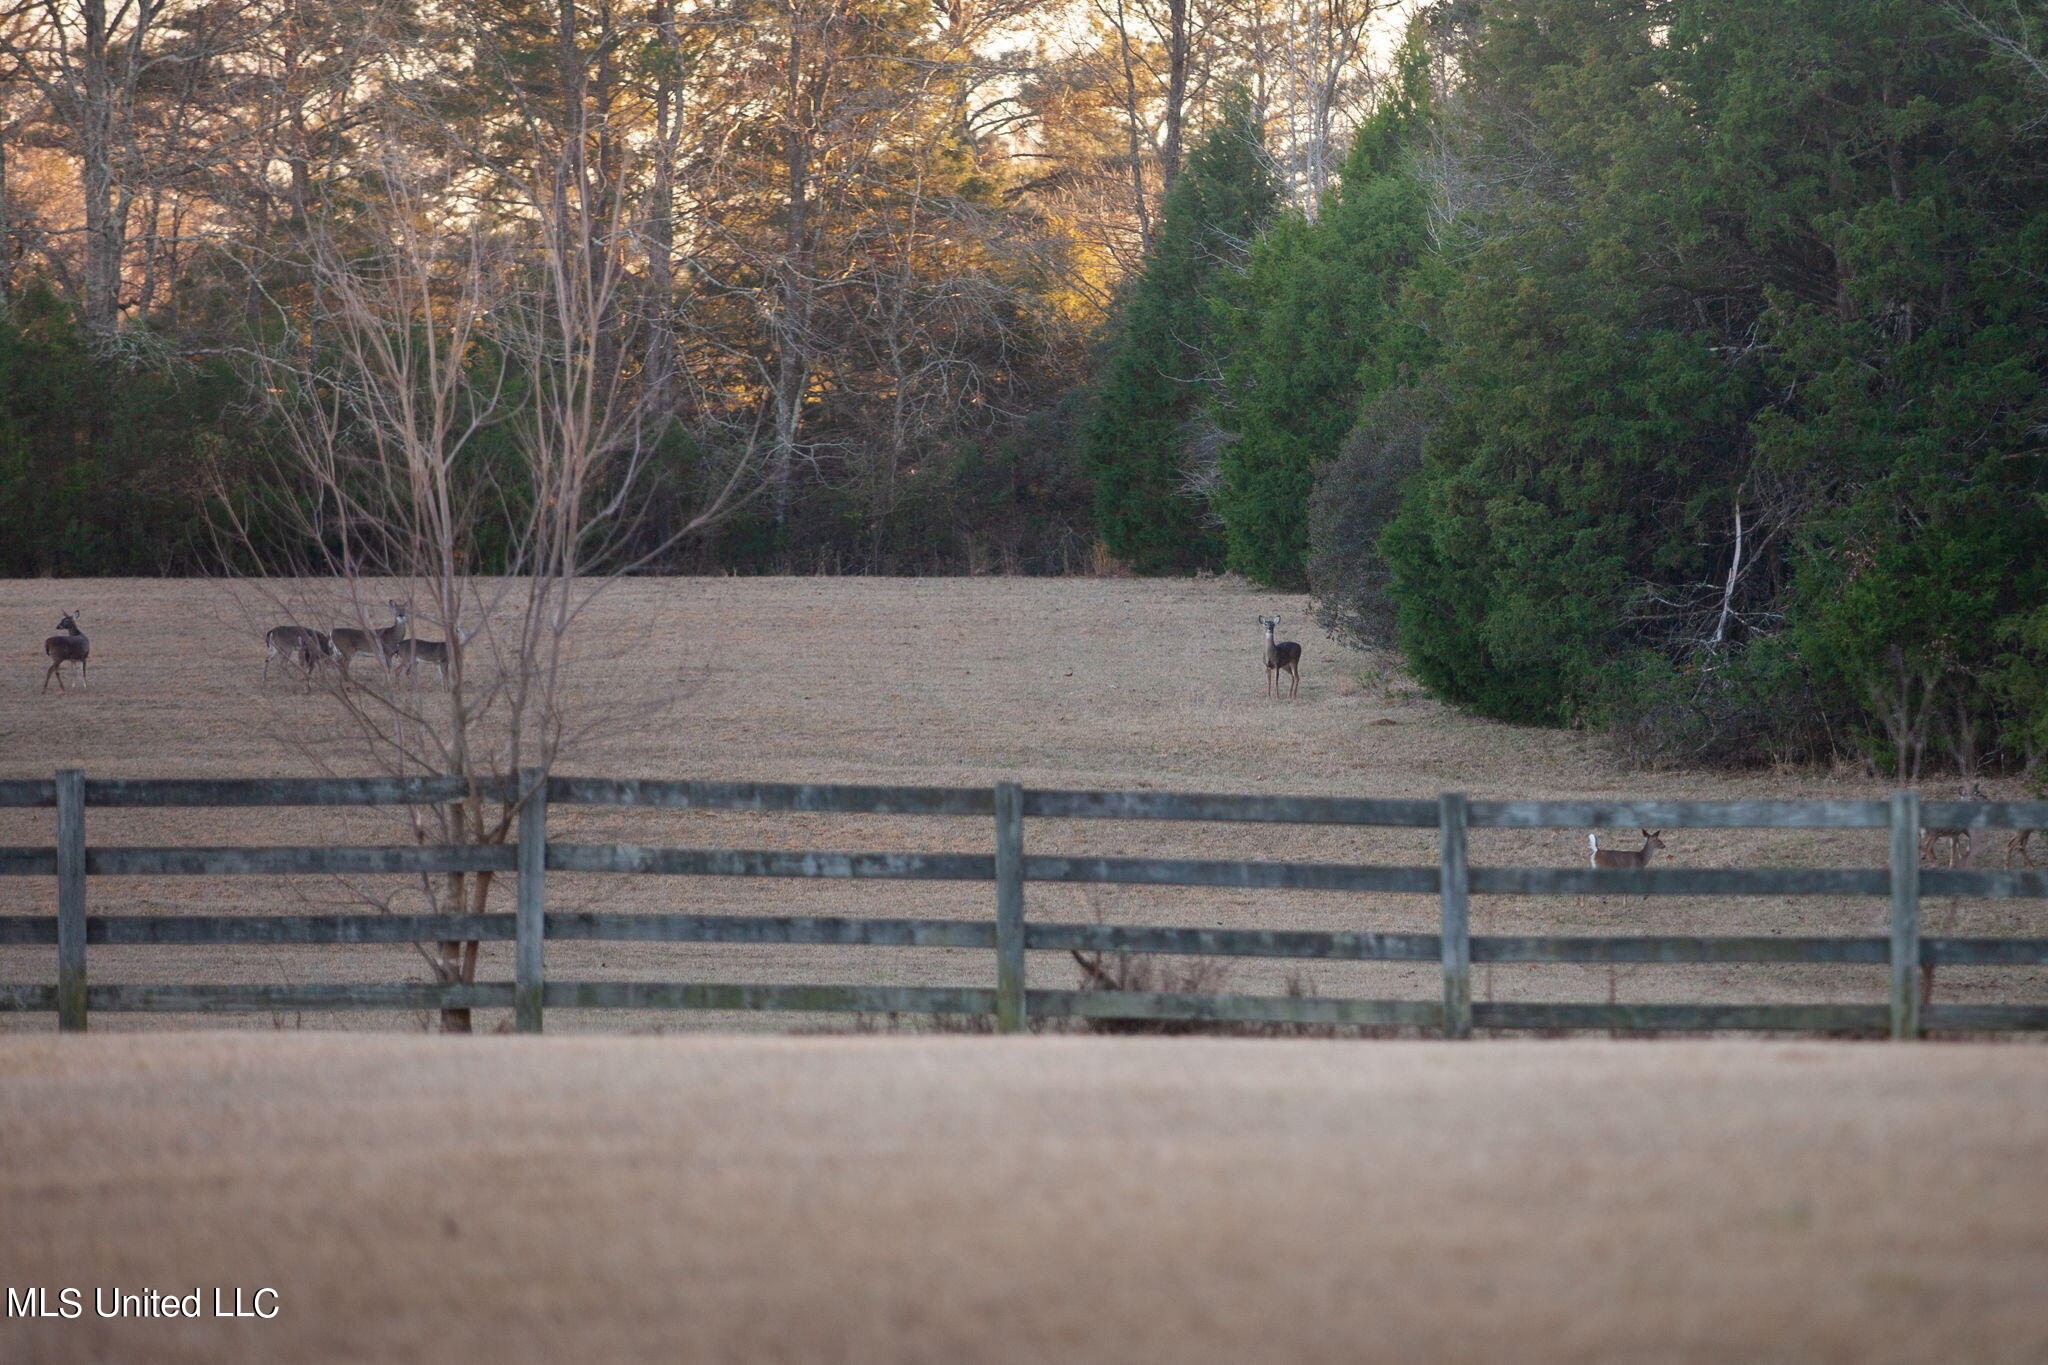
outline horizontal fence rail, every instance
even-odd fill
[[[1174,793],[839,785],[549,777],[533,770],[496,778],[95,779],[64,769],[51,780],[0,780],[0,807],[56,809],[54,845],[0,848],[0,876],[55,877],[57,914],[0,916],[0,947],[57,946],[56,985],[0,985],[0,1011],[55,1011],[64,1030],[84,1029],[90,1012],[244,1012],[512,1008],[520,1030],[539,1031],[547,1008],[836,1011],[988,1015],[1006,1032],[1042,1017],[1435,1029],[1457,1038],[1475,1028],[1890,1032],[1908,1038],[1930,1030],[2048,1029],[2048,1004],[1927,1005],[1914,978],[1942,966],[2048,965],[2048,938],[1922,938],[1918,905],[1925,895],[2048,898],[2048,870],[1921,868],[1917,845],[1922,832],[2048,829],[2048,802],[1922,803],[1910,792],[1879,801],[1636,802],[1415,800]],[[954,948],[996,952],[996,988],[557,981],[545,977],[547,940]],[[994,921],[547,911],[548,873],[941,880],[996,883]],[[1488,936],[1468,932],[1470,895],[1585,895],[1848,896],[1890,900],[1890,934],[1870,937]],[[487,943],[515,943],[514,982],[281,985],[158,985],[89,983],[87,945]],[[1232,930],[1030,922],[1024,888],[1032,881],[1430,894],[1443,903],[1440,933]],[[91,846],[84,835],[87,808],[422,806],[475,801],[518,805],[515,843],[210,847]],[[1467,830],[1636,827],[1888,829],[1890,858],[1883,868],[1612,869],[1469,866]],[[515,913],[105,916],[85,912],[88,876],[456,875],[511,874]],[[548,810],[557,805],[992,818],[994,853],[709,849],[549,841]],[[1782,963],[1888,966],[1891,998],[1884,1004],[1662,1004],[1472,1001],[1471,964]],[[1376,1000],[1131,991],[1026,989],[1026,951],[1439,963],[1441,999]],[[1272,823],[1438,829],[1437,866],[1026,855],[1025,819]]]

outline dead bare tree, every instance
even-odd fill
[[[471,846],[506,842],[516,827],[521,769],[550,770],[566,747],[589,734],[594,717],[575,718],[565,698],[575,627],[605,586],[633,565],[624,556],[652,441],[641,396],[633,312],[621,305],[625,258],[618,248],[631,208],[619,194],[586,199],[574,168],[523,182],[500,179],[492,191],[522,209],[517,225],[489,228],[450,209],[446,187],[396,149],[380,165],[383,201],[353,211],[346,230],[318,224],[306,235],[312,307],[299,349],[262,358],[261,388],[275,394],[285,441],[265,515],[308,549],[253,586],[274,605],[308,615],[307,580],[330,582],[348,614],[369,625],[362,603],[394,593],[444,633],[446,685],[415,670],[356,686],[337,676],[328,685],[348,742],[309,754],[318,766],[464,779],[466,796],[446,805],[408,809],[419,842]],[[491,872],[421,879],[432,912],[481,914],[491,893]],[[733,504],[753,464],[742,451],[712,498],[653,553],[709,524]],[[439,982],[473,982],[477,944],[443,941],[427,956]],[[247,517],[229,526],[244,552],[259,542]],[[443,1011],[444,1029],[468,1031],[467,1009]],[[494,546],[487,579],[473,560],[482,545]]]

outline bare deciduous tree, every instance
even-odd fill
[[[567,745],[617,717],[574,717],[564,698],[574,630],[593,600],[620,571],[650,449],[639,367],[616,362],[632,349],[633,315],[620,306],[624,267],[615,242],[629,214],[622,198],[584,200],[570,175],[496,187],[523,203],[525,224],[517,229],[454,221],[401,152],[390,152],[383,167],[384,199],[352,213],[346,236],[319,224],[306,237],[315,305],[295,349],[263,358],[262,377],[288,435],[262,517],[285,526],[293,543],[315,546],[312,559],[273,564],[257,591],[271,605],[319,627],[320,588],[329,583],[361,630],[379,624],[369,605],[390,595],[411,607],[409,626],[429,622],[444,638],[447,676],[391,669],[393,646],[351,680],[338,671],[326,688],[344,721],[345,744],[309,754],[319,765],[465,779],[469,794],[446,806],[409,808],[415,837],[422,843],[473,845],[506,842],[516,826],[521,769],[549,770]],[[432,911],[481,914],[491,893],[491,872],[455,872],[421,886]],[[700,531],[731,505],[752,465],[741,452],[714,497],[674,534]],[[439,982],[473,982],[478,945],[444,941],[429,956]],[[245,554],[259,545],[258,519],[246,516],[232,527]],[[443,1027],[467,1030],[467,1010],[447,1010]]]

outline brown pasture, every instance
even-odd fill
[[[628,580],[599,600],[579,637],[573,709],[597,731],[560,765],[565,772],[686,778],[976,784],[1007,777],[1042,786],[1429,797],[1451,788],[1479,797],[1879,797],[1887,783],[1820,771],[1636,774],[1619,768],[1598,736],[1477,721],[1422,697],[1390,659],[1340,651],[1313,628],[1302,600],[1221,581],[693,578]],[[0,582],[0,751],[0,776],[42,776],[69,764],[103,776],[231,776],[374,772],[335,717],[334,700],[277,669],[262,683],[263,629],[278,619],[256,594],[205,581]],[[991,985],[992,955],[964,950],[554,943],[550,973],[577,978]],[[551,908],[953,917],[993,916],[987,884],[551,876]],[[1885,905],[1845,898],[1723,900],[1478,897],[1474,933],[1881,934]],[[1433,897],[1033,885],[1026,899],[1031,917],[1197,926],[1431,931]],[[1883,967],[1783,966],[1479,967],[1475,999],[1883,1001]],[[557,810],[561,837],[733,847],[987,850],[991,831],[975,819]],[[1026,851],[1430,863],[1432,831],[1098,822],[1031,822]],[[95,948],[94,981],[289,982],[425,979],[422,960],[405,947]],[[424,908],[417,887],[299,879],[96,879],[89,892],[94,913],[213,913]],[[92,811],[89,838],[123,843],[404,842],[410,837],[392,812]],[[1884,831],[1678,831],[1667,834],[1669,866],[1882,866]],[[1321,995],[1435,996],[1429,964],[1307,964],[1243,960],[1229,964],[1229,989],[1267,993],[1298,984]],[[78,608],[93,651],[92,688],[39,696],[40,643],[62,609]],[[175,1018],[100,1015],[96,1030],[184,1027],[423,1028],[424,1015]],[[1927,933],[2034,936],[2048,931],[2035,903],[1929,902]],[[1475,831],[1474,864],[1584,865],[1581,831]],[[1945,971],[1935,990],[1940,1001],[2041,1000],[2048,991],[2044,968],[1976,968]],[[555,1012],[550,1031],[789,1027],[792,1018]],[[1306,652],[1298,701],[1267,700],[1259,615],[1277,610]],[[53,887],[41,879],[0,879],[0,913],[50,913]],[[0,981],[54,981],[51,949],[0,953]],[[49,843],[50,811],[2,811],[0,843]],[[1032,955],[1033,984],[1069,987],[1077,972],[1061,955]],[[508,979],[510,945],[486,945],[482,978]],[[49,1029],[49,1016],[0,1016],[0,1029]]]
[[[27,1361],[660,1362],[1532,1362],[2021,1365],[2047,1356],[2048,1095],[2040,1048],[1836,1043],[1381,1042],[1039,1038],[484,1038],[215,1034],[14,1038],[0,1049],[0,1278],[13,1287],[83,1288],[83,1318],[0,1322],[0,1359]],[[276,1290],[275,1319],[97,1319],[92,1291],[112,1288],[190,1293]]]

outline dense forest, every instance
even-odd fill
[[[180,573],[291,546],[307,522],[265,515],[294,490],[277,448],[374,440],[365,428],[313,420],[365,295],[416,268],[427,318],[473,308],[441,424],[516,502],[514,392],[547,392],[504,308],[461,281],[503,280],[508,298],[562,259],[604,277],[589,322],[623,417],[590,439],[627,446],[649,480],[612,552],[647,568],[744,572],[1239,572],[1256,583],[1313,591],[1324,626],[1357,643],[1397,647],[1433,692],[1490,717],[1608,729],[1634,762],[1743,764],[1856,756],[1887,770],[2033,768],[2048,747],[2048,7],[2038,1],[1462,0],[1398,5],[1367,0],[490,0],[136,0],[0,10],[0,573]]]

